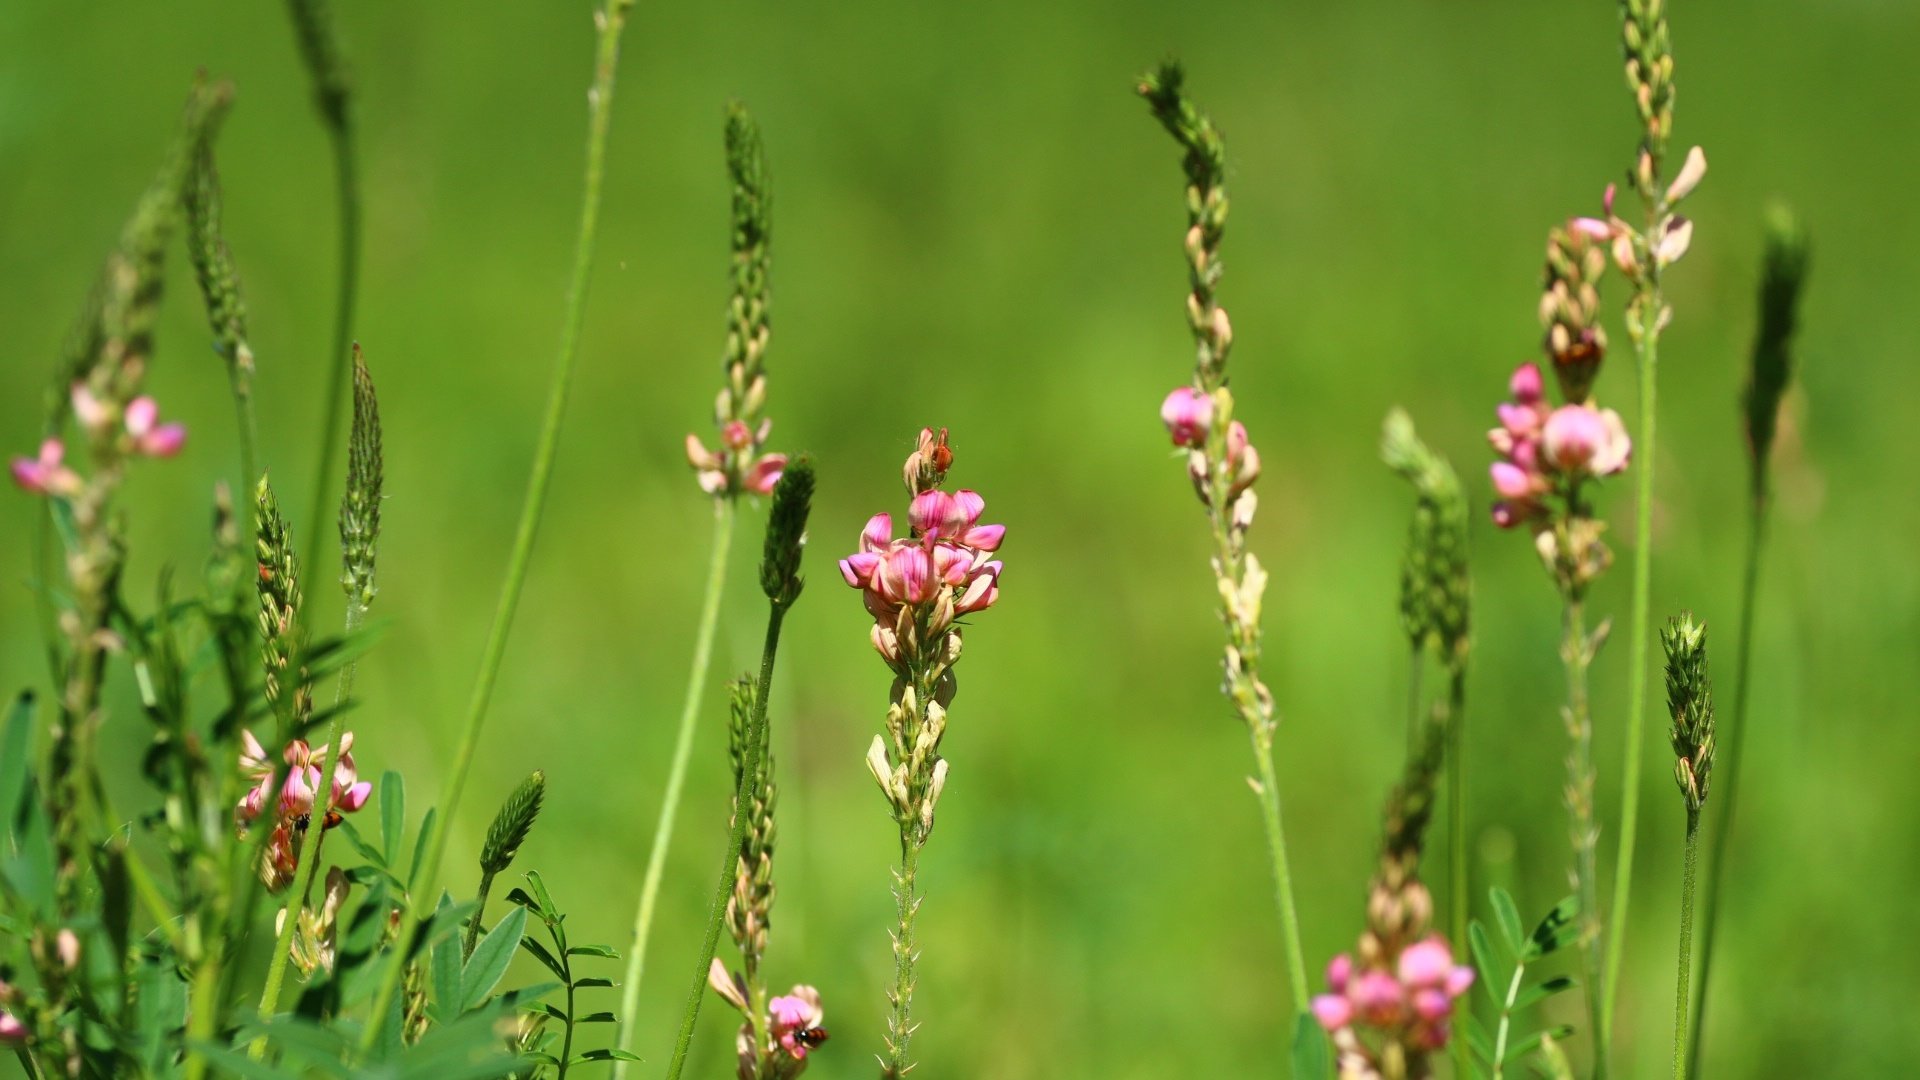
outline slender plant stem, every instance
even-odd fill
[[[43,1074],[34,1058],[24,1045],[15,1046],[16,1057],[20,1060],[25,1074],[33,1080],[42,1080]]]
[[[677,1080],[682,1073],[707,986],[709,972],[738,865],[738,856],[750,815],[744,811],[757,796],[757,776],[766,741],[767,713],[771,682],[785,608],[776,602],[771,608],[745,754],[733,802],[736,809],[720,869],[689,997],[680,1023],[667,1078]]]
[[[621,33],[633,0],[609,0],[596,19],[599,31],[594,82],[588,96],[590,117],[582,207],[558,356],[507,571],[484,649],[436,829],[423,839],[428,845],[415,897],[435,896],[447,837],[465,787],[492,692],[503,660],[508,634],[525,581],[555,463],[556,452],[578,348],[596,236]],[[413,903],[407,911],[405,932],[397,939],[362,1036],[363,1050],[375,1046],[404,977],[411,938],[422,922],[424,903]]]
[[[623,983],[616,1047],[630,1050],[652,923],[689,763],[697,720],[707,682],[726,576],[725,572],[735,518],[734,500],[724,497],[714,499],[714,525],[710,546],[711,558],[675,746],[643,881]],[[615,1080],[625,1077],[627,1062],[619,1061],[614,1068]]]
[[[1699,976],[1692,1013],[1692,1027],[1688,1036],[1688,1070],[1698,1075],[1723,881],[1724,860],[1733,830],[1748,713],[1751,646],[1760,563],[1765,541],[1765,495],[1761,480],[1756,479],[1750,515],[1741,593],[1741,610],[1735,653],[1734,705],[1728,736],[1720,753],[1723,761],[1717,791],[1722,808],[1707,849],[1705,893],[1701,911]]]
[[[1602,1034],[1603,986],[1603,947],[1598,901],[1597,862],[1598,829],[1594,805],[1595,777],[1592,755],[1592,727],[1588,688],[1592,646],[1586,630],[1583,600],[1569,595],[1565,608],[1565,633],[1562,649],[1568,680],[1567,724],[1572,745],[1568,760],[1567,794],[1574,861],[1573,879],[1581,910],[1581,954],[1594,1039],[1594,1077],[1603,1077],[1606,1072],[1607,1046]]]
[[[911,1019],[911,1005],[916,982],[915,970],[917,955],[916,920],[922,899],[917,886],[918,865],[926,838],[910,824],[901,832],[901,864],[895,876],[896,922],[894,941],[895,965],[894,982],[889,994],[891,1013],[889,1020],[888,1054],[882,1065],[882,1077],[892,1080],[904,1077],[912,1066],[909,1050],[911,1036],[916,1026]]]
[[[1309,1001],[1308,989],[1280,804],[1270,729],[1254,729],[1251,740],[1259,772],[1256,794],[1261,806],[1262,817],[1269,849],[1277,903],[1283,932],[1293,1012],[1305,1010]]]
[[[1647,699],[1651,568],[1651,524],[1656,454],[1656,384],[1659,314],[1666,305],[1657,282],[1650,286],[1639,304],[1641,326],[1636,338],[1641,433],[1633,449],[1638,473],[1635,550],[1629,643],[1629,703],[1624,762],[1619,843],[1608,935],[1604,986],[1593,988],[1603,1001],[1595,1038],[1610,1043],[1614,1005],[1613,990],[1618,984],[1633,875]]]
[[[1497,1027],[1492,1064],[1492,1080],[1503,1080],[1506,1050],[1512,1024],[1512,1019],[1526,966],[1524,962],[1518,962],[1509,983]]]
[[[1465,715],[1465,659],[1459,659],[1450,664],[1447,740],[1447,793],[1450,800],[1447,843],[1449,871],[1449,937],[1455,949],[1468,940],[1469,899],[1470,891],[1466,836],[1467,810]],[[1467,1039],[1454,1039],[1456,1075],[1463,1078],[1470,1075],[1470,1055]]]
[[[1674,1080],[1683,1080],[1687,1074],[1688,1013],[1690,1001],[1689,981],[1691,964],[1699,821],[1700,811],[1689,807],[1686,830],[1681,903],[1673,1054]]]
[[[356,142],[351,112],[343,107],[328,125],[334,150],[339,226],[339,266],[333,350],[329,364],[320,452],[304,551],[311,555],[319,550],[341,446],[345,433],[345,408],[351,383],[351,358],[360,256],[361,218]]]
[[[571,1050],[574,1035],[576,1010],[575,1001],[576,992],[575,983],[571,975],[570,957],[562,960],[567,970],[566,981],[566,1014],[568,1019],[564,1027],[562,1050],[557,1068],[557,1080],[565,1080],[572,1057]]]
[[[493,870],[483,870],[476,893],[475,909],[468,923],[463,942],[463,960],[471,956],[477,942],[478,936],[483,923],[484,912],[495,875]]]

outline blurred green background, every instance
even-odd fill
[[[1217,645],[1201,516],[1154,412],[1188,370],[1177,155],[1130,89],[1136,72],[1173,54],[1228,137],[1233,199],[1223,297],[1236,322],[1235,391],[1267,465],[1254,547],[1269,567],[1267,674],[1284,715],[1281,769],[1311,966],[1354,941],[1382,798],[1400,766],[1406,669],[1394,598],[1409,492],[1376,461],[1379,418],[1401,402],[1485,498],[1483,432],[1510,370],[1538,341],[1533,309],[1546,227],[1596,204],[1635,146],[1611,3],[861,3],[640,5],[628,34],[582,364],[540,546],[451,856],[460,883],[496,798],[535,765],[551,777],[549,808],[519,865],[543,870],[577,938],[625,944],[689,655],[709,515],[679,450],[715,392],[727,261],[721,105],[738,95],[764,123],[775,181],[774,445],[818,455],[810,589],[792,616],[773,708],[783,796],[772,977],[821,987],[833,1036],[811,1076],[869,1076],[880,1041],[894,839],[860,758],[882,718],[887,676],[866,642],[867,617],[831,567],[871,512],[904,509],[897,468],[920,424],[951,425],[960,483],[1009,526],[1002,603],[976,621],[946,747],[954,770],[925,869],[919,1051],[927,1077],[1153,1077],[1283,1073],[1289,1009],[1243,735],[1215,693]],[[1782,194],[1802,209],[1817,243],[1756,640],[1752,747],[1706,1058],[1714,1075],[1896,1075],[1920,1060],[1911,905],[1920,877],[1911,789],[1920,615],[1911,421],[1920,217],[1909,187],[1920,158],[1920,7],[1883,0],[1676,4],[1678,143],[1708,147],[1693,253],[1670,279],[1677,316],[1663,349],[1655,614],[1693,607],[1712,625],[1724,696],[1730,677],[1745,467],[1735,408],[1751,330],[1761,207]],[[381,388],[388,466],[379,648],[361,667],[357,750],[364,770],[403,769],[418,801],[440,787],[499,580],[553,354],[577,202],[592,28],[587,4],[339,3],[360,94],[367,222],[359,336]],[[308,506],[333,298],[335,223],[329,154],[280,4],[0,4],[0,447],[25,452],[39,431],[41,392],[92,275],[171,135],[196,68],[235,79],[240,96],[222,144],[229,233],[251,307],[265,458],[294,513]],[[1526,543],[1475,518],[1476,646],[1470,691],[1473,833],[1534,914],[1567,888],[1556,600]],[[176,251],[152,390],[194,433],[182,459],[139,467],[129,495],[136,597],[163,566],[200,567],[210,485],[235,473],[229,406],[184,260]],[[1654,1075],[1668,1053],[1681,821],[1656,704],[1647,738],[1643,830],[1620,1019],[1621,1075]],[[664,897],[638,1048],[662,1062],[687,981],[725,814],[724,694],[711,693]],[[0,495],[0,686],[43,681],[28,586],[30,499]],[[1615,845],[1626,674],[1624,625],[1595,668],[1604,853]],[[764,607],[751,578],[762,512],[744,517],[714,681],[757,657]],[[1625,619],[1631,513],[1625,484],[1603,494],[1622,558],[1592,606]],[[697,1075],[729,1073],[731,1013],[710,1000],[698,1042]],[[145,733],[123,687],[112,718],[128,776]],[[1632,381],[1620,348],[1598,391],[1633,420]],[[321,626],[337,615],[338,593],[317,587]]]

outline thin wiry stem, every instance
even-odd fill
[[[922,901],[917,884],[918,865],[926,838],[908,827],[901,833],[901,864],[895,875],[896,920],[893,947],[895,958],[894,984],[889,991],[890,1014],[887,1055],[882,1064],[882,1077],[894,1080],[905,1076],[912,1066],[909,1050],[910,1040],[917,1025],[911,1018],[911,1003],[916,984],[917,938],[915,930],[918,910]]]
[[[1692,956],[1692,940],[1700,810],[1689,807],[1685,840],[1680,920],[1673,1056],[1674,1080],[1683,1080],[1687,1074],[1688,1010],[1690,1000],[1689,981]]]
[[[1613,988],[1618,985],[1633,873],[1647,700],[1652,534],[1651,523],[1656,453],[1656,385],[1659,315],[1666,303],[1656,281],[1640,302],[1641,332],[1636,336],[1640,418],[1640,431],[1634,446],[1637,483],[1635,544],[1629,642],[1629,703],[1623,771],[1622,806],[1612,907],[1608,925],[1604,985],[1591,990],[1603,1001],[1595,1037],[1600,1046],[1610,1043],[1614,1007]]]
[[[1698,1074],[1707,1003],[1707,994],[1716,946],[1716,930],[1723,884],[1724,860],[1733,829],[1748,712],[1752,633],[1760,564],[1765,540],[1765,494],[1757,481],[1749,521],[1741,594],[1741,609],[1735,647],[1734,705],[1729,735],[1721,755],[1726,761],[1720,781],[1722,811],[1707,850],[1705,896],[1700,914],[1700,968],[1688,1042],[1688,1070]]]
[[[329,506],[342,437],[345,433],[345,410],[351,379],[351,358],[360,256],[361,214],[355,132],[351,112],[343,107],[328,125],[334,152],[339,225],[339,269],[333,347],[325,393],[326,403],[312,505],[304,552],[318,553]]]
[[[507,639],[527,573],[555,463],[558,442],[578,349],[596,237],[621,33],[633,0],[609,0],[596,17],[598,36],[594,82],[588,96],[590,120],[587,141],[583,200],[557,361],[508,567],[483,653],[436,829],[431,830],[415,897],[427,898],[435,896],[448,833],[466,784],[491,695],[503,660]],[[407,969],[408,943],[423,920],[423,904],[413,904],[407,912],[405,931],[394,948],[362,1037],[362,1048],[374,1047]]]
[[[1252,730],[1251,738],[1259,772],[1256,795],[1260,803],[1264,828],[1268,844],[1277,905],[1285,941],[1289,983],[1294,1011],[1304,1010],[1309,999],[1308,986],[1299,933],[1299,922],[1295,904],[1274,761],[1271,728]]]
[[[1449,802],[1447,843],[1449,874],[1448,924],[1450,940],[1457,949],[1468,940],[1469,898],[1469,875],[1466,849],[1467,797],[1465,754],[1465,662],[1463,658],[1453,663],[1449,672],[1449,691],[1446,740],[1447,775],[1446,786]],[[1468,1041],[1464,1038],[1456,1038],[1454,1044],[1457,1077],[1469,1076],[1470,1060]]]
[[[622,989],[619,1027],[615,1046],[630,1050],[653,918],[690,759],[696,723],[708,679],[711,656],[725,582],[725,573],[735,517],[733,499],[722,497],[715,500],[710,564],[680,721],[662,804],[644,877]],[[613,1067],[615,1080],[625,1077],[627,1063],[621,1060]]]
[[[767,714],[773,670],[786,607],[776,602],[771,609],[747,743],[733,804],[742,811],[734,813],[727,846],[724,853],[690,993],[678,1031],[667,1079],[677,1080],[682,1073],[708,983],[708,977],[728,901],[732,891],[742,842],[750,815],[743,810],[755,799],[761,758],[766,744]]]
[[[1584,602],[1573,595],[1566,600],[1564,640],[1562,650],[1568,681],[1567,727],[1573,744],[1568,759],[1567,797],[1574,862],[1572,877],[1581,910],[1581,958],[1588,991],[1589,1012],[1595,1035],[1594,1056],[1596,1077],[1605,1075],[1607,1054],[1600,1021],[1605,993],[1599,982],[1604,966],[1598,899],[1597,858],[1598,828],[1594,804],[1595,781],[1592,757],[1592,723],[1589,705],[1588,678],[1593,649],[1585,627]]]

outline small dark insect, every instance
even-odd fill
[[[343,817],[339,812],[330,810],[325,814],[323,826],[323,830],[336,827],[343,821]],[[303,834],[307,832],[310,826],[311,815],[303,814],[295,818],[294,825],[296,831]]]
[[[798,1030],[793,1033],[794,1040],[807,1049],[816,1049],[829,1039],[829,1033],[826,1028],[817,1026]]]

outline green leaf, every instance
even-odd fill
[[[1525,989],[1516,997],[1512,1011],[1517,1012],[1556,994],[1576,986],[1576,981],[1569,977],[1561,976],[1549,979]]]
[[[617,1023],[617,1018],[612,1011],[600,1011],[580,1017],[575,1021],[576,1024],[599,1023]]]
[[[375,847],[366,840],[350,818],[343,817],[339,825],[331,832],[344,836],[362,857],[366,859],[369,865],[378,869],[397,885],[401,884],[388,868],[388,861],[383,851]],[[383,799],[382,807],[383,819],[386,804]],[[383,833],[385,827],[383,820]]]
[[[484,1002],[504,975],[513,957],[516,946],[523,940],[527,915],[525,909],[515,907],[478,944],[465,967],[460,998],[463,1003],[462,1011],[469,1010]]]
[[[1534,1032],[1519,1039],[1511,1044],[1508,1049],[1508,1060],[1518,1059],[1539,1046],[1544,1039],[1550,1036],[1556,1040],[1565,1038],[1573,1032],[1572,1026],[1560,1025],[1555,1027]]]
[[[571,1023],[571,1018],[565,1010],[552,1003],[543,1003],[543,1011],[550,1017],[562,1023]]]
[[[1487,994],[1490,1001],[1498,1008],[1503,1002],[1503,988],[1511,978],[1511,972],[1504,972],[1482,924],[1477,920],[1470,924],[1468,934],[1470,950],[1479,976],[1474,982]]]
[[[589,1050],[573,1059],[569,1063],[620,1061],[635,1062],[641,1062],[645,1060],[635,1054],[624,1050],[605,1048]]]
[[[1531,940],[1537,955],[1545,956],[1566,945],[1577,933],[1576,923],[1579,912],[1579,905],[1576,897],[1570,896],[1561,901],[1548,914],[1534,931]]]
[[[508,893],[507,898],[509,902],[525,907],[537,914],[544,916],[544,912],[540,908],[538,902],[522,888],[515,887]]]
[[[22,802],[19,831],[16,837],[18,853],[1,868],[8,883],[30,909],[46,917],[52,917],[55,899],[54,887],[56,867],[49,821],[40,800],[36,798],[24,798]]]
[[[1527,938],[1515,904],[1510,894],[1497,886],[1488,891],[1496,922],[1505,941],[1513,955],[1525,956]]]
[[[1494,1056],[1492,1039],[1483,1024],[1467,1010],[1463,1008],[1458,1013],[1462,1030],[1470,1048],[1476,1059],[1476,1068],[1480,1062],[1491,1062]]]
[[[526,877],[533,894],[537,898],[539,911],[545,920],[549,922],[557,920],[560,915],[559,909],[554,905],[538,871],[529,871]]]
[[[14,850],[16,823],[20,816],[21,799],[28,786],[28,774],[35,700],[32,691],[23,691],[16,697],[7,713],[4,729],[0,731],[0,857]]]
[[[378,787],[383,858],[379,860],[380,864],[391,868],[399,865],[399,846],[403,836],[405,817],[405,804],[404,781],[398,772],[389,770],[382,774]]]
[[[600,977],[589,977],[576,980],[573,984],[575,989],[596,988],[611,988],[616,985],[611,979]]]
[[[521,940],[520,946],[532,954],[556,976],[565,983],[568,977],[566,967],[537,939],[528,937]],[[527,909],[521,908],[523,913]]]
[[[1302,1012],[1296,1018],[1292,1049],[1292,1075],[1298,1080],[1323,1080],[1331,1075],[1332,1067],[1329,1044],[1325,1032],[1310,1013]]]
[[[613,959],[619,959],[619,954],[609,946],[589,944],[572,946],[567,949],[567,956],[589,956]]]
[[[420,826],[407,879],[408,891],[412,891],[421,883],[421,873],[427,851],[430,847],[437,818],[437,808],[429,807],[423,816]]]
[[[462,986],[464,963],[462,942],[457,934],[436,942],[432,946],[431,973],[434,1001],[434,1017],[441,1023],[448,1023],[460,1015],[463,1003]],[[441,903],[442,911],[451,905],[448,895],[443,892]]]
[[[236,1042],[251,1042],[255,1034],[264,1036],[270,1046],[285,1053],[289,1057],[305,1062],[315,1070],[346,1080],[354,1077],[354,1070],[345,1063],[353,1050],[344,1035],[339,1032],[296,1017],[288,1016],[245,1026]]]

